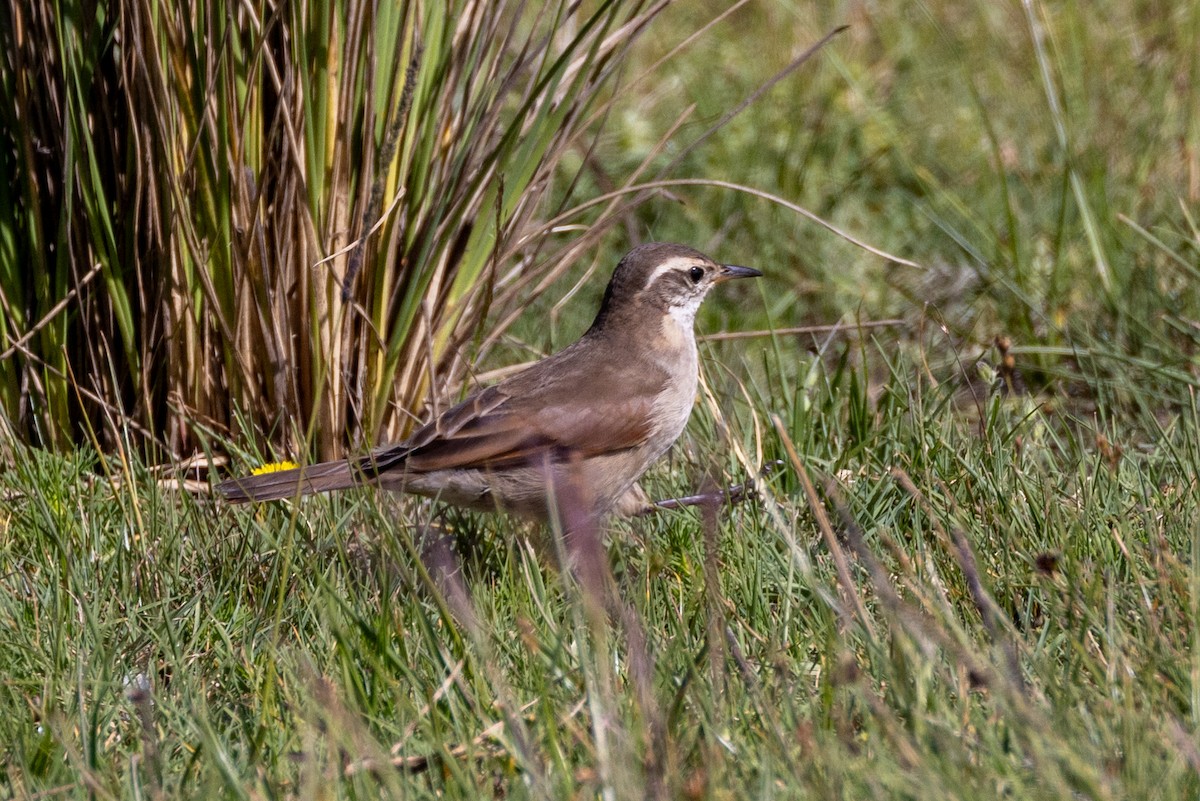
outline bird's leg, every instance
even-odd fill
[[[602,565],[607,566],[600,520],[591,488],[583,478],[579,455],[569,453],[559,463],[552,463],[548,456],[540,468],[545,480],[549,508],[549,521],[553,535],[560,538],[555,544],[559,549],[560,567],[573,574],[587,595],[594,599],[604,597],[607,593],[604,577],[596,572]]]
[[[646,504],[632,513],[636,516],[644,516],[665,509],[676,509],[692,506],[719,505],[723,503],[738,504],[753,494],[756,484],[756,478],[751,478],[746,481],[729,487],[676,498],[665,499]],[[765,478],[782,466],[783,462],[778,459],[765,464],[759,473],[759,477]]]

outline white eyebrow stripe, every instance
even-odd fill
[[[651,272],[646,281],[645,287],[649,287],[662,275],[669,272],[684,269],[696,265],[700,265],[704,264],[700,260],[693,257],[677,256],[669,259],[658,266]]]

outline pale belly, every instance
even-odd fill
[[[681,422],[671,421],[671,431],[664,430],[643,446],[615,454],[591,458],[585,461],[558,463],[548,469],[520,468],[498,471],[454,470],[385,478],[379,484],[386,490],[414,493],[455,505],[482,511],[504,511],[544,522],[548,521],[549,498],[553,496],[559,509],[566,504],[584,506],[599,514],[607,513],[652,464],[666,452],[686,422],[686,418]]]

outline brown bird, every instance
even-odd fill
[[[761,276],[759,270],[717,263],[698,251],[680,244],[652,243],[635,247],[617,264],[594,323],[577,342],[497,384],[477,392],[419,429],[404,442],[382,447],[365,456],[226,481],[216,488],[229,501],[269,500],[372,484],[391,490],[420,494],[474,509],[503,510],[548,522],[551,494],[561,499],[569,481],[574,498],[585,498],[589,513],[598,516],[628,503],[622,500],[647,468],[667,451],[684,429],[697,395],[698,361],[693,319],[710,288],[729,279]]]

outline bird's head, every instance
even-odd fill
[[[607,288],[601,309],[592,328],[603,326],[608,319],[629,312],[643,314],[649,308],[671,316],[682,325],[691,326],[701,302],[712,287],[727,280],[761,276],[761,272],[751,268],[734,265],[722,265],[693,248],[673,243],[649,243],[634,248],[625,255],[616,268]]]

